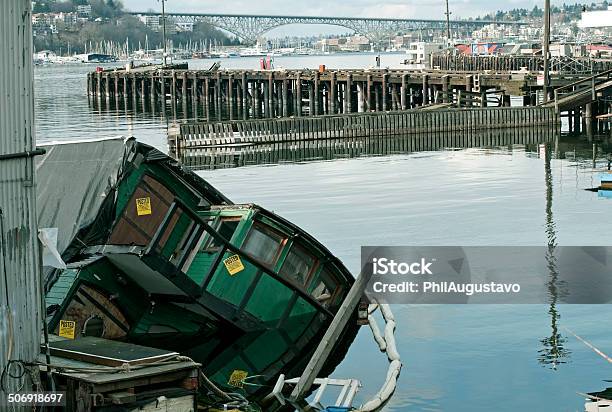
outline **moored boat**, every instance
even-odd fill
[[[612,173],[608,170],[607,172],[603,172],[599,174],[600,182],[600,186],[598,189],[598,193],[599,197],[612,198]]]

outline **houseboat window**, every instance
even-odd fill
[[[267,265],[273,266],[279,254],[284,238],[279,234],[266,227],[256,222],[251,229],[242,247],[243,251],[256,258]]]
[[[316,263],[316,259],[302,247],[296,244],[293,244],[282,265],[280,273],[288,278],[293,280],[301,285],[305,285],[308,279],[308,277]]]
[[[240,222],[240,217],[231,217],[227,218],[221,218],[219,223],[216,229],[221,236],[229,241],[233,238],[232,237]],[[216,250],[222,246],[222,242],[212,237],[211,236],[209,241],[204,248],[209,251]]]
[[[328,268],[324,268],[319,275],[317,279],[313,284],[311,294],[317,301],[325,307],[329,307],[331,303],[338,288],[338,283],[330,272]]]
[[[185,262],[190,260],[192,250],[202,237],[203,229],[201,225],[193,220],[179,205],[169,218],[167,225],[163,228],[163,232],[159,236],[159,240],[155,248],[155,251],[179,268],[183,269]]]
[[[189,220],[186,226],[178,228],[183,234],[179,241],[177,242],[175,247],[170,256],[169,261],[175,265],[179,265],[184,258],[186,253],[189,253],[192,247],[194,241],[197,241],[200,236],[201,232],[201,226],[197,224],[193,221]]]

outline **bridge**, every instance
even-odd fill
[[[331,25],[344,27],[358,34],[365,36],[374,43],[378,43],[386,36],[390,34],[421,30],[446,30],[446,20],[415,19],[382,18],[346,17],[292,16],[241,15],[229,14],[172,13],[166,13],[167,18],[175,23],[194,23],[205,22],[213,26],[231,33],[235,35],[243,41],[249,43],[255,43],[258,37],[275,28],[292,24],[308,24]],[[523,22],[469,20],[450,20],[451,28],[460,28],[466,30],[473,30],[490,24],[509,25],[517,26],[527,24]],[[129,12],[136,16],[157,16],[161,18],[161,14],[156,12]]]

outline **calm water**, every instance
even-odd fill
[[[591,158],[593,146],[582,137],[562,137],[559,143],[514,145],[495,148],[475,148],[413,152],[398,150],[369,150],[344,156],[342,149],[330,161],[298,155],[299,162],[276,161],[274,165],[255,165],[198,172],[236,202],[255,202],[280,214],[309,231],[339,256],[353,272],[358,272],[360,245],[546,245],[548,233],[554,232],[560,245],[609,245],[612,228],[609,218],[612,201],[598,199],[597,194],[583,189],[598,185]],[[546,305],[431,305],[393,307],[399,325],[396,333],[404,364],[398,388],[387,410],[398,411],[583,411],[583,399],[575,393],[605,389],[604,379],[612,378],[608,363],[566,332],[567,327],[612,355],[612,334],[609,327],[612,314],[609,306],[559,305],[554,316]],[[165,117],[127,111],[102,112],[91,109],[85,95],[85,74],[92,66],[37,67],[36,86],[37,129],[39,141],[119,135],[132,135],[165,151]],[[359,378],[364,386],[358,398],[363,399],[377,391],[383,380],[388,362],[378,351],[365,327],[334,376]],[[374,63],[374,55],[354,56],[325,56],[277,59],[276,64],[292,68],[313,67],[326,63],[329,67],[358,67]],[[225,66],[256,67],[258,59],[232,59],[224,61]],[[599,151],[595,166],[601,169],[610,142],[596,142]],[[383,66],[398,66],[403,55],[383,56]],[[559,332],[562,339],[549,339]],[[201,61],[202,68],[212,61]],[[556,358],[556,369],[550,362]]]

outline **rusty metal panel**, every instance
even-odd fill
[[[0,206],[2,213],[0,220],[0,259],[0,370],[5,368],[8,358],[28,362],[34,361],[39,351],[41,330],[40,313],[40,271],[39,267],[36,216],[36,200],[33,158],[26,153],[35,150],[34,134],[33,107],[31,0],[1,0],[0,5],[0,91]],[[10,391],[20,387],[23,382],[12,378],[6,383]],[[5,404],[4,393],[0,390],[0,405]],[[31,389],[26,379],[23,390]]]

